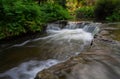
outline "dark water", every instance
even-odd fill
[[[110,30],[110,34],[112,35],[110,35],[113,40],[115,40],[120,41],[120,27],[117,29]]]

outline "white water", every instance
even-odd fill
[[[64,29],[62,30],[47,30],[48,33],[52,34],[51,37],[53,37],[49,40],[54,41],[56,41],[65,40],[71,43],[71,41],[74,41],[72,40],[76,41],[80,41],[84,43],[85,45],[87,42],[91,42],[93,38],[92,34],[87,32],[83,31],[83,29]]]
[[[1,74],[0,75],[0,79],[34,79],[35,75],[40,71],[47,68],[52,66],[58,63],[60,63],[60,61],[53,59],[48,59],[50,60],[40,61],[33,60],[26,62],[25,62],[21,64],[17,67],[15,67]],[[4,78],[6,76],[9,78]]]

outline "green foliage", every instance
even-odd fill
[[[46,4],[42,4],[40,5],[41,9],[40,10],[42,11],[43,15],[41,18],[42,18],[42,23],[43,21],[46,22],[52,22],[58,20],[65,20],[71,18],[70,15],[67,10],[66,10],[61,6],[57,4],[53,3],[44,3]]]
[[[95,8],[95,16],[97,20],[102,20],[115,21],[120,21],[120,0],[98,0],[96,5]]]
[[[41,12],[40,13],[39,6],[37,4],[29,0],[30,1],[24,0],[26,1],[22,0],[1,0],[0,3],[0,18],[1,16],[0,21],[0,38],[2,38],[14,35],[19,35],[21,33],[25,33],[29,31],[40,31],[41,29],[40,25],[41,25],[40,21],[39,20]]]
[[[106,20],[111,22],[116,21],[120,21],[120,11],[119,13],[113,12],[114,13],[109,16],[105,18]]]
[[[83,19],[84,18],[89,19],[90,18],[94,18],[94,7],[92,6],[83,6],[85,7],[78,8],[76,11],[76,18]]]
[[[62,6],[62,7],[66,8],[66,0],[54,0],[54,2]]]
[[[33,0],[0,0],[0,39],[3,38],[15,35],[18,35],[22,33],[33,32],[37,31],[41,31],[43,27],[42,27],[45,23],[54,21],[59,20],[61,20],[68,19],[70,16],[67,11],[60,6],[60,5],[52,3],[43,3],[39,5],[37,2],[33,2]]]

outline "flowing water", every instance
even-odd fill
[[[90,46],[95,34],[99,31],[99,25],[101,25],[100,23],[84,22],[69,22],[65,27],[61,26],[58,24],[48,24],[48,26],[46,30],[47,33],[48,34],[43,37],[32,39],[19,43],[12,45],[3,49],[1,47],[0,52],[0,79],[33,79],[38,71],[40,71],[46,68],[48,68],[54,65],[64,61],[68,59],[73,56],[75,56],[79,54]],[[117,48],[117,51],[119,51],[119,48]],[[118,39],[117,38],[114,37],[114,39]],[[115,32],[113,31],[111,30],[111,32]],[[100,64],[96,64],[94,65],[98,65]],[[115,53],[118,54],[118,53],[119,52]],[[116,40],[118,41],[120,40]]]
[[[79,24],[75,22],[69,22],[66,26],[62,27],[59,26],[59,24],[48,24],[47,31],[46,29],[47,34],[46,36],[34,39],[31,39],[26,41],[22,43],[15,44],[3,49],[0,49],[1,50],[0,55],[0,66],[1,64],[0,71],[1,71],[0,75],[0,79],[33,79],[38,71],[42,70],[56,64],[61,62],[71,57],[72,56],[78,55],[81,51],[83,51],[85,46],[90,45],[91,42],[95,33],[99,30],[98,25],[97,23],[84,23],[84,22]]]

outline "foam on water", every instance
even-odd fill
[[[71,40],[80,41],[84,42],[85,43],[89,41],[90,43],[92,41],[93,37],[93,35],[91,33],[87,32],[86,32],[82,29],[67,29],[57,30],[49,29],[48,31],[47,29],[47,34],[48,32],[49,36],[44,37],[31,40],[26,41],[20,44],[12,45],[15,46],[22,46],[30,42],[40,41],[41,40],[56,41],[60,41],[65,40],[70,42]]]
[[[47,32],[53,35],[52,39],[50,40],[71,40],[82,41],[86,42],[87,41],[91,41],[93,38],[94,37],[90,34],[92,33],[89,33],[82,30],[84,29],[65,29],[61,30],[47,30]]]
[[[35,75],[40,71],[46,68],[48,68],[58,63],[60,63],[60,61],[53,59],[48,59],[50,60],[42,61],[33,60],[26,62],[25,62],[21,64],[17,67],[15,67],[1,74],[0,73],[0,79],[2,78],[3,79],[5,78],[3,77],[9,77],[6,79],[34,79]]]

